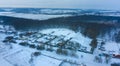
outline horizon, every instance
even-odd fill
[[[47,8],[35,7],[0,7],[0,9],[23,9],[21,8],[30,9],[28,8],[32,9],[36,8],[37,9],[57,9],[60,10],[58,9],[65,10],[99,10],[112,11],[120,11],[120,10],[116,10],[104,9],[90,9],[78,8]]]
[[[20,1],[12,0],[4,0],[0,1],[0,8],[58,8],[67,9],[65,8],[70,9],[95,9],[100,10],[98,9],[103,10],[120,10],[120,9],[119,5],[120,7],[119,0],[110,0],[112,1],[107,0],[103,1],[105,0],[96,0],[98,1],[94,0],[74,0],[76,1],[70,0],[59,1],[57,0],[58,1],[54,0],[33,0],[35,1],[31,0],[18,0]]]

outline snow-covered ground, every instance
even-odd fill
[[[119,49],[120,47],[119,43],[113,42],[107,42],[105,46],[104,46],[106,49],[106,51],[110,52],[108,51],[112,51],[116,54],[119,54],[120,53]]]
[[[76,42],[82,45],[83,46],[87,47],[87,51],[90,51],[91,47],[89,44],[93,40],[87,37],[86,37],[79,32],[75,32],[69,29],[63,28],[53,28],[49,29],[46,29],[38,31],[34,35],[34,31],[33,34],[31,36],[27,36],[19,37],[19,34],[23,34],[27,32],[24,32],[18,31],[18,35],[11,34],[5,33],[7,31],[1,32],[0,33],[0,61],[0,66],[45,66],[43,65],[48,66],[85,66],[83,65],[90,66],[110,66],[111,63],[118,63],[119,60],[120,62],[120,59],[118,59],[110,57],[111,58],[107,64],[104,56],[101,57],[97,54],[100,54],[104,52],[97,49],[95,51],[93,54],[89,53],[82,52],[78,51],[74,52],[69,50],[70,53],[74,53],[76,54],[75,58],[74,56],[58,54],[56,53],[56,49],[59,47],[52,47],[53,51],[49,51],[46,49],[42,50],[38,50],[35,48],[31,48],[27,46],[23,46],[18,43],[25,41],[36,45],[40,44],[34,41],[35,40],[42,42],[43,41],[48,42],[48,40],[53,39],[50,42],[56,43],[57,45],[56,41],[57,43],[59,39],[63,39],[65,41],[71,38],[73,38],[72,39],[68,41]],[[106,48],[106,53],[113,50],[114,51],[118,52],[118,44],[117,44],[113,42],[105,42],[107,43],[103,46]],[[5,43],[1,42],[8,36],[13,36],[18,38],[19,39],[14,39],[18,42],[16,43]],[[35,52],[40,52],[41,54],[37,56],[33,56],[34,51]],[[103,60],[99,62],[98,61],[98,60],[94,58],[96,57]],[[3,30],[3,28],[1,25],[1,29]],[[35,37],[36,35],[37,37],[37,38]],[[58,36],[57,37],[57,38],[54,37]]]
[[[117,54],[120,55],[120,44],[113,41],[108,41],[112,38],[110,36],[106,34],[108,36],[101,38],[99,37],[98,41],[98,45],[93,54],[88,52],[92,52],[91,51],[91,47],[90,44],[92,40],[92,39],[88,37],[83,35],[79,30],[79,32],[75,32],[72,30],[64,28],[54,28],[41,30],[34,34],[31,35],[33,36],[24,36],[20,37],[20,34],[24,34],[28,33],[26,32],[17,31],[17,34],[10,34],[5,32],[11,32],[9,33],[13,32],[7,28],[11,28],[8,26],[6,27],[7,29],[1,25],[0,26],[0,66],[85,66],[83,65],[90,66],[110,66],[111,63],[120,63],[120,58],[114,58],[110,55],[113,54]],[[43,9],[40,11],[41,13],[36,14],[37,10],[35,13],[34,11],[31,13],[18,13],[11,10],[13,9],[6,9],[5,12],[0,12],[0,16],[9,16],[13,17],[30,19],[39,20],[45,20],[53,18],[73,16],[72,13],[77,13],[75,14],[81,15],[81,10],[61,10],[47,9]],[[72,47],[69,47],[62,49],[65,50],[71,55],[66,55],[58,54],[56,52],[59,47],[55,45],[57,45],[62,42],[67,42],[65,46],[68,44],[68,47],[69,46],[73,46],[79,44],[77,47],[79,47],[80,44],[80,48],[76,50],[73,50],[67,49]],[[30,46],[21,46],[20,43],[25,41],[29,43],[31,45],[35,45],[35,46],[42,45],[41,43],[46,44],[44,50],[39,50],[36,48],[30,48]],[[115,11],[102,11],[99,13],[103,13],[99,15],[110,16],[118,16],[120,15],[119,11],[118,13]],[[3,43],[3,40],[8,36],[13,36],[17,42],[18,43]],[[108,39],[107,40],[105,43],[105,45],[101,46],[102,48],[102,50],[100,50],[101,40],[104,40],[104,39]],[[96,12],[90,12],[90,14],[88,10],[88,13],[83,11],[82,15],[83,14],[94,15],[96,15]],[[39,52],[42,53],[38,56],[32,56],[33,52],[34,54],[35,52]],[[107,54],[111,56],[110,57],[100,56],[100,54]],[[52,47],[52,51],[48,51],[47,49],[49,49],[46,47]],[[84,48],[87,48],[83,50],[85,51],[84,52],[80,51],[80,50]],[[67,14],[67,13],[71,13],[72,14]],[[1,23],[4,21],[0,21]],[[72,44],[69,45],[69,42],[70,43]],[[109,59],[108,61],[107,63],[107,59]],[[58,12],[59,14],[59,15],[57,14]],[[74,56],[72,56],[73,53]],[[56,12],[56,16],[55,14]],[[87,52],[85,52],[86,50]],[[8,31],[5,31],[6,30]]]
[[[87,47],[87,51],[90,51],[91,48],[90,45],[89,45],[92,40],[92,39],[89,38],[84,36],[79,32],[75,33],[74,31],[66,29],[62,28],[64,29],[60,28],[55,28],[57,29],[50,29],[42,30],[41,33],[48,34],[50,34],[51,32],[53,36],[54,35],[61,36],[62,35],[66,37],[64,38],[65,40],[71,38],[72,38],[71,41],[80,43],[81,45]],[[52,32],[53,32],[54,32],[53,34]]]
[[[39,20],[45,20],[53,18],[62,17],[72,16],[70,15],[53,15],[39,14],[29,14],[21,13],[7,12],[0,12],[0,16],[8,16],[22,18],[30,19]]]

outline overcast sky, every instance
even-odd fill
[[[120,10],[120,0],[0,0],[0,7],[31,7],[46,8],[73,8],[88,9],[107,9],[114,10],[112,9],[116,10]]]

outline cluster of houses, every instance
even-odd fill
[[[60,54],[73,56],[77,57],[76,52],[77,51],[87,52],[87,47],[83,46],[79,43],[74,41],[70,41],[74,38],[71,37],[67,39],[63,39],[67,36],[62,35],[58,36],[57,35],[53,35],[51,34],[55,32],[54,31],[49,34],[44,34],[38,31],[28,31],[22,32],[18,31],[18,32],[13,30],[13,28],[12,30],[10,26],[7,30],[8,31],[3,30],[6,32],[3,32],[9,35],[2,41],[5,43],[9,43],[11,46],[12,49],[12,44],[17,44],[28,47],[33,48],[39,50],[55,51],[56,51],[57,54]],[[3,28],[4,30],[4,27]]]

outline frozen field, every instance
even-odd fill
[[[31,19],[38,20],[45,20],[53,18],[62,17],[72,16],[70,15],[52,15],[38,14],[29,14],[21,13],[7,12],[0,12],[0,16],[9,16],[21,18]],[[24,15],[24,16],[23,17],[23,15]]]

